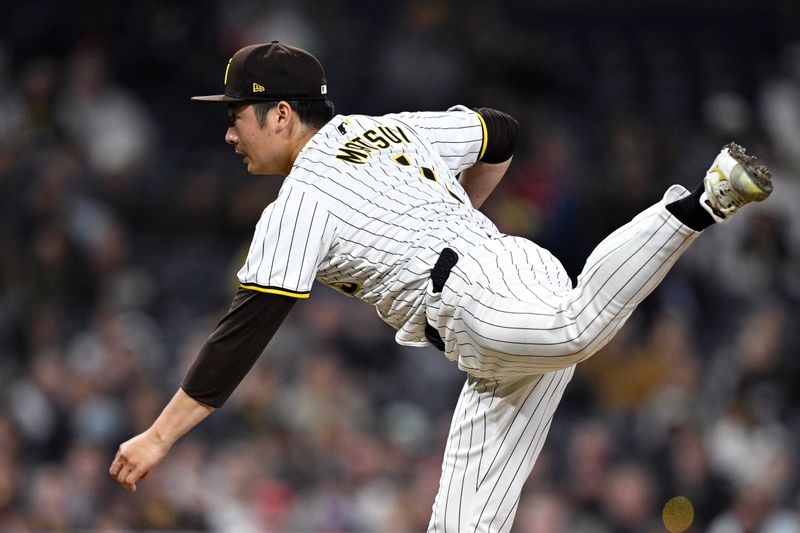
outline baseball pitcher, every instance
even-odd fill
[[[512,159],[518,131],[517,121],[498,110],[457,106],[443,112],[409,112],[381,116],[335,115],[321,64],[306,51],[277,42],[244,47],[231,58],[225,71],[225,94],[193,98],[226,103],[231,122],[225,137],[251,173],[285,175],[278,198],[263,211],[238,279],[240,284],[231,306],[200,351],[177,392],[150,428],[121,445],[109,472],[125,489],[133,490],[179,438],[224,403],[250,369],[297,300],[308,298],[315,279],[374,306],[382,319],[395,329],[397,343],[413,346],[434,345],[467,374],[452,421],[429,531],[446,532],[510,531],[522,488],[541,450],[560,399],[577,365],[603,347],[705,228],[728,219],[746,203],[766,199],[772,189],[770,173],[734,143],[723,148],[695,192],[673,185],[660,200],[602,241],[590,255],[575,287],[556,258],[529,240],[501,233],[478,209],[502,178]]]

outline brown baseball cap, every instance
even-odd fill
[[[235,102],[240,101],[316,100],[327,99],[327,83],[323,69],[319,61],[310,53],[299,48],[274,41],[267,44],[254,44],[238,50],[229,61],[225,72],[224,85],[224,94],[191,97],[196,101]]]

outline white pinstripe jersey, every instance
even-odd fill
[[[486,146],[486,128],[479,114],[459,105],[445,112],[400,113],[376,117],[357,115],[333,117],[301,150],[275,201],[265,209],[257,225],[245,264],[237,275],[244,288],[304,298],[309,295],[314,279],[374,305],[382,319],[399,330],[396,339],[403,344],[425,344],[423,300],[430,270],[445,246],[455,247],[498,234],[497,226],[471,205],[456,176],[478,160]]]

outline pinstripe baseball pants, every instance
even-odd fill
[[[542,448],[555,411],[574,370],[574,365],[601,349],[625,322],[635,308],[657,285],[698,234],[682,224],[665,209],[665,205],[689,193],[681,186],[671,186],[662,200],[607,237],[591,253],[574,289],[562,266],[549,253],[525,239],[505,236],[458,252],[460,257],[441,292],[427,294],[427,315],[445,343],[445,354],[469,374],[456,407],[446,447],[439,490],[434,504],[429,533],[504,532],[511,529],[522,489]]]

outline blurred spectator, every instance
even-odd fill
[[[127,174],[146,161],[155,145],[155,127],[147,109],[132,92],[116,85],[108,79],[107,60],[101,47],[89,45],[75,48],[70,57],[67,76],[63,89],[59,91],[59,119],[68,134],[83,150],[93,171],[111,177]]]
[[[303,49],[312,50],[321,50],[320,35],[313,18],[308,16],[311,9],[310,2],[303,0],[296,1],[274,0],[267,3],[255,3],[244,1],[237,2],[225,10],[225,32],[234,39],[228,44],[233,51],[250,43],[264,43],[274,41],[288,42]]]
[[[575,508],[576,519],[584,528],[598,527],[603,524],[602,509],[606,483],[612,464],[615,445],[610,428],[600,420],[590,420],[576,425],[571,434],[564,461],[565,465],[564,482],[568,499]]]
[[[698,531],[705,531],[710,521],[714,517],[728,505],[730,498],[731,486],[712,471],[709,455],[701,433],[688,425],[674,427],[669,437],[664,477],[667,480],[661,494],[668,496],[682,495],[692,503],[694,511],[693,527]]]
[[[709,128],[709,134],[713,136],[717,143],[726,143],[730,139],[740,139],[747,136],[753,122],[752,112],[749,104],[743,96],[732,92],[718,92],[709,96],[703,103],[703,113],[705,122]]]
[[[515,520],[515,530],[521,533],[558,533],[566,531],[579,531],[570,526],[570,509],[568,503],[558,495],[542,491],[527,496],[520,501],[520,510]],[[581,533],[586,533],[586,529],[580,529]]]
[[[779,51],[779,62],[774,77],[766,80],[760,88],[759,101],[762,122],[771,142],[781,159],[789,166],[788,170],[794,174],[800,173],[800,153],[797,148],[800,144],[800,41],[789,41]]]
[[[743,533],[754,531],[761,533],[795,533],[800,532],[800,516],[797,512],[778,506],[773,498],[756,487],[743,487],[738,494],[731,508],[715,518],[709,526],[708,533]]]
[[[692,387],[691,383],[677,383],[685,379],[681,371],[690,371],[694,363],[689,326],[683,315],[664,312],[657,315],[648,327],[643,339],[635,339],[635,324],[631,324],[606,347],[600,357],[593,358],[586,362],[579,371],[595,391],[599,402],[608,410],[616,413],[631,414],[638,410],[646,410],[653,398],[664,393],[672,384]],[[664,402],[653,400],[654,409],[665,408]],[[647,422],[657,425],[657,420],[652,418]],[[679,407],[673,402],[671,408]],[[648,410],[652,416],[657,413]]]
[[[610,470],[603,492],[602,504],[604,513],[613,530],[620,533],[629,532],[654,532],[661,531],[663,526],[659,522],[656,501],[657,495],[655,481],[645,466],[635,463],[623,463],[614,467]]]
[[[397,112],[409,109],[436,110],[463,101],[463,95],[459,93],[466,81],[466,60],[449,25],[456,8],[449,0],[437,0],[429,1],[413,0],[393,9],[396,23],[390,27],[389,33],[379,42],[376,52],[375,93],[369,96],[380,99],[384,112]]]
[[[18,148],[28,148],[29,142],[34,146],[47,145],[55,140],[57,127],[55,121],[58,78],[58,64],[52,57],[40,56],[25,65],[21,74],[21,104],[23,115],[17,122],[18,127],[14,132],[19,140],[14,143]],[[11,112],[10,117],[13,123],[15,113]]]
[[[0,152],[5,156],[12,148],[16,148],[22,140],[18,138],[24,118],[24,107],[22,99],[17,87],[13,83],[11,69],[11,58],[6,42],[0,41],[0,115],[4,118],[0,123]]]

